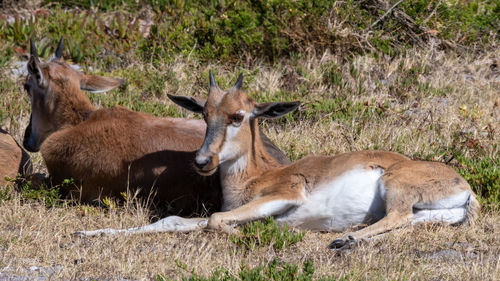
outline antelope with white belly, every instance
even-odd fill
[[[371,224],[362,229],[344,236],[332,242],[331,247],[338,248],[356,240],[370,237],[410,223],[427,222],[442,222],[452,224],[474,221],[479,209],[479,205],[469,185],[456,171],[442,163],[411,160],[397,153],[381,151],[362,151],[346,153],[334,156],[309,156],[289,165],[280,164],[268,154],[262,142],[257,118],[277,118],[297,108],[300,102],[279,102],[258,104],[242,91],[242,74],[238,79],[234,87],[227,91],[219,89],[210,71],[210,86],[208,99],[203,103],[189,97],[169,96],[175,103],[193,112],[202,113],[207,124],[207,128],[203,145],[196,155],[195,164],[198,174],[211,175],[219,169],[223,192],[223,212],[213,213],[208,221],[208,227],[233,233],[235,225],[273,215],[279,222],[306,229],[334,231],[339,232],[360,224]]]

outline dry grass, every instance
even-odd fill
[[[360,133],[355,132],[352,125],[335,120],[329,120],[322,122],[307,120],[286,124],[284,130],[269,129],[268,134],[282,147],[294,146],[296,150],[316,154],[332,154],[349,151],[374,148],[395,151],[411,156],[418,155],[433,155],[438,148],[451,148],[455,136],[469,134],[478,139],[492,158],[498,157],[498,132],[500,132],[500,99],[498,95],[500,91],[500,73],[498,69],[492,69],[490,65],[500,61],[500,53],[493,53],[477,58],[466,58],[449,55],[436,51],[415,51],[391,61],[375,60],[370,57],[358,57],[354,63],[360,71],[358,81],[362,81],[367,94],[347,96],[346,99],[372,104],[383,104],[390,101],[390,107],[386,109],[384,117],[366,120],[352,119],[353,124],[364,120],[363,128]],[[426,83],[434,89],[448,89],[449,93],[445,96],[433,95],[426,96],[417,90],[411,89],[404,93],[407,97],[403,101],[389,88],[396,87],[398,77],[415,67],[428,68],[427,74],[418,75],[418,80]],[[333,56],[327,59],[323,55],[311,72],[312,78],[308,84],[312,84],[305,99],[309,100],[314,99],[315,93],[325,95],[324,84],[313,82],[321,79],[322,73],[317,73],[320,65],[336,60]],[[352,87],[357,87],[355,79],[345,65],[342,75]],[[259,86],[250,84],[248,88],[253,89]],[[328,114],[320,118],[328,118]]]
[[[315,276],[347,276],[353,279],[465,280],[492,280],[500,278],[500,240],[498,236],[500,229],[500,217],[497,212],[483,214],[476,225],[469,227],[461,226],[421,225],[393,232],[348,251],[337,252],[325,248],[337,234],[307,232],[304,240],[282,251],[276,251],[271,246],[249,252],[232,244],[227,235],[210,232],[198,232],[186,234],[169,233],[131,236],[106,236],[90,238],[71,237],[71,233],[78,230],[106,227],[128,227],[142,224],[148,221],[147,211],[131,207],[107,212],[100,210],[84,213],[81,206],[48,209],[40,204],[23,203],[15,199],[0,206],[0,258],[1,272],[24,276],[45,275],[28,269],[34,265],[45,269],[46,277],[65,280],[82,278],[117,279],[150,279],[161,273],[170,278],[178,278],[192,275],[176,265],[176,261],[186,264],[190,270],[202,275],[209,275],[216,267],[225,267],[236,274],[243,264],[252,267],[262,264],[266,264],[275,259],[291,263],[300,264],[309,259],[313,261],[316,269]]]

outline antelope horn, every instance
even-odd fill
[[[30,40],[30,54],[34,56],[36,60],[40,61],[38,56],[36,47],[31,37]]]
[[[64,47],[64,40],[62,35],[60,39],[60,40],[54,55],[56,56],[54,57],[58,59],[62,58],[63,51]]]
[[[210,87],[214,87],[218,88],[217,84],[215,80],[211,69],[209,71]]]
[[[243,75],[244,74],[240,73],[234,86],[232,87],[231,92],[238,90],[240,90],[242,87],[243,79]]]

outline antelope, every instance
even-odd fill
[[[172,101],[190,111],[203,114],[207,127],[204,141],[195,158],[195,169],[201,175],[210,176],[219,171],[223,195],[222,212],[216,212],[205,220],[177,222],[177,218],[166,218],[163,223],[178,222],[178,229],[182,230],[188,226],[192,229],[208,228],[232,233],[236,232],[235,225],[272,216],[280,223],[303,229],[340,232],[366,223],[370,226],[346,234],[331,243],[330,248],[340,248],[410,223],[429,222],[442,222],[452,224],[473,221],[479,212],[479,204],[468,183],[450,167],[437,162],[414,161],[397,153],[382,151],[361,151],[345,153],[333,156],[309,156],[290,164],[280,164],[271,157],[264,148],[262,136],[257,123],[257,118],[276,118],[291,112],[299,106],[299,102],[277,102],[258,104],[241,90],[243,77],[241,73],[232,89],[225,91],[219,88],[211,72],[208,100],[201,102],[189,97],[168,95]],[[100,230],[82,233],[88,235],[103,233],[133,233],[157,227],[150,225],[128,230]]]
[[[15,179],[18,174],[23,176],[31,173],[31,164],[30,157],[6,131],[0,129],[0,188],[5,187],[9,184],[6,178]]]
[[[62,186],[62,194],[87,202],[94,202],[105,196],[120,198],[122,192],[138,190],[145,196],[155,193],[155,202],[166,203],[170,206],[169,212],[180,214],[200,213],[204,211],[212,212],[220,208],[220,182],[218,177],[202,177],[195,172],[192,164],[196,151],[202,144],[205,127],[203,120],[175,118],[161,118],[116,106],[110,108],[96,109],[82,90],[96,93],[109,91],[122,85],[124,81],[120,79],[84,74],[70,67],[64,60],[62,56],[64,45],[62,37],[52,58],[47,62],[42,62],[38,56],[35,44],[30,39],[30,57],[27,65],[28,75],[24,86],[30,98],[31,104],[30,122],[25,131],[23,146],[30,152],[40,151],[48,170],[53,185],[59,185],[65,179],[72,178],[76,181],[74,186]],[[286,156],[267,139],[265,147],[279,162],[287,163]]]

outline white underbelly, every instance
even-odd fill
[[[385,189],[380,178],[383,172],[383,169],[372,169],[368,170],[360,168],[356,168],[347,172],[333,180],[315,188],[308,196],[304,203],[281,216],[277,217],[278,221],[296,227],[315,230],[343,231],[349,227],[364,223],[371,222],[381,219],[385,214]]]

